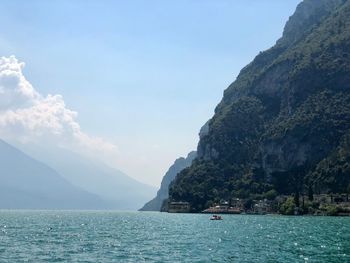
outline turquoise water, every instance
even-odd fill
[[[271,216],[232,215],[226,215],[222,221],[209,221],[210,215],[191,214],[144,213],[138,212],[34,211],[0,211],[0,262],[328,262],[350,262],[350,218],[320,217],[293,217]]]

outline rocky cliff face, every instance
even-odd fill
[[[295,13],[293,16],[291,16],[284,29],[283,36],[278,42],[280,44],[291,45],[299,40],[324,20],[324,18],[334,11],[338,7],[347,1],[345,0],[320,0],[314,1],[307,0],[309,1],[304,1],[299,4]]]
[[[350,132],[350,1],[340,0],[304,0],[298,7],[295,13],[286,24],[283,36],[272,48],[260,54],[247,66],[241,71],[236,81],[225,90],[223,99],[217,107],[214,116],[208,123],[206,131],[201,137],[198,147],[198,157],[190,167],[179,174],[170,189],[170,199],[175,200],[189,201],[194,211],[199,211],[214,202],[232,197],[260,197],[270,190],[275,190],[283,194],[303,192],[305,188],[318,192],[325,191],[345,191],[350,180],[350,176],[341,177],[346,187],[339,187],[339,178],[335,170],[321,171],[325,163],[341,149],[344,157],[344,136]],[[326,173],[329,177],[325,181]]]
[[[169,186],[179,172],[188,167],[192,164],[192,161],[196,158],[197,154],[194,150],[193,152],[190,152],[186,158],[181,157],[177,159],[164,176],[162,180],[160,189],[159,189],[155,198],[145,204],[140,210],[141,211],[161,211],[161,208],[164,200],[168,199],[169,195]]]

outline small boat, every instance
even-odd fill
[[[211,220],[223,220],[221,216],[217,215],[213,215],[210,219]]]

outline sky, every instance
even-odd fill
[[[62,141],[79,151],[88,151],[139,181],[158,187],[164,174],[175,159],[197,148],[199,128],[213,115],[215,106],[220,102],[224,90],[237,76],[241,68],[248,64],[258,53],[271,47],[282,34],[284,25],[300,1],[296,0],[184,0],[169,1],[159,0],[102,1],[92,0],[33,0],[29,1],[15,0],[1,0],[0,4],[1,14],[0,47],[0,77],[0,137],[20,140],[24,143],[45,136],[45,143]],[[21,93],[14,94],[12,88]]]

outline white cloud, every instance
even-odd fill
[[[7,139],[16,140],[23,142],[48,143],[70,148],[72,150],[76,151],[107,155],[116,153],[116,146],[108,142],[101,138],[90,136],[82,131],[77,120],[78,113],[67,108],[61,95],[47,95],[46,97],[37,92],[24,76],[22,70],[25,65],[23,62],[19,62],[14,56],[0,58],[0,137]]]

